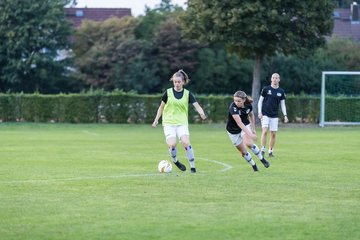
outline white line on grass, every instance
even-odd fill
[[[32,179],[18,180],[0,181],[0,183],[6,184],[27,183],[48,183],[62,181],[76,181],[89,180],[110,179],[114,179],[130,177],[145,177],[162,176],[162,174],[156,173],[147,173],[141,174],[136,173],[132,174],[124,174],[105,176],[85,176],[69,178],[65,178],[43,179]],[[220,161],[203,158],[196,158],[204,161],[211,162],[220,165],[224,167],[220,170],[222,172],[227,171],[234,167],[231,166],[231,165],[224,163]]]
[[[219,171],[223,171],[222,172],[226,171],[231,170],[229,169],[233,168],[231,165],[224,163],[220,161],[207,159],[205,158],[196,158],[199,159],[206,161],[211,162],[224,166],[224,168]]]
[[[89,180],[108,179],[114,179],[130,177],[140,177],[155,176],[160,174],[154,173],[148,173],[146,174],[123,174],[107,176],[90,176],[86,177],[84,176],[80,177],[68,178],[64,178],[44,179],[34,179],[22,180],[4,181],[0,181],[2,183],[6,183],[10,184],[15,183],[47,183],[61,181],[76,181]]]

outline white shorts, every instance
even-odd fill
[[[234,134],[227,132],[230,139],[234,146],[237,146],[241,144],[243,140],[242,135],[243,130],[242,132],[238,134]]]
[[[269,128],[270,131],[278,131],[278,118],[270,118],[267,116],[262,116],[261,122],[262,126],[262,128]]]
[[[189,130],[187,125],[179,125],[175,126],[171,125],[164,125],[163,127],[164,133],[166,140],[169,138],[176,138],[177,135],[179,139],[184,135],[188,135],[189,137]]]

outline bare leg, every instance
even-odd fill
[[[256,144],[254,144],[253,140],[249,138],[249,137],[246,133],[243,138],[243,141],[246,147],[248,147],[261,161],[263,158],[263,156],[260,150]]]
[[[270,139],[269,144],[269,149],[271,149],[271,151],[274,147],[276,139],[276,133],[275,131],[271,131]]]
[[[261,143],[262,148],[263,148],[266,146],[267,132],[267,128],[265,127],[263,128],[262,128]],[[263,152],[264,149],[262,149]]]
[[[176,138],[168,138],[167,137],[166,142],[168,146],[169,153],[171,157],[172,158],[174,163],[178,162],[177,161],[177,155],[176,142]]]
[[[196,171],[195,165],[194,152],[192,147],[190,143],[190,140],[189,135],[185,135],[181,136],[181,141],[185,149],[188,160],[190,164],[192,174],[193,173],[197,172]]]
[[[178,162],[177,156],[176,139],[177,138],[168,138],[166,141],[169,149],[169,153],[171,157],[172,158],[174,163],[181,171],[185,171],[186,169],[185,165],[181,164],[179,160]]]
[[[236,147],[243,157],[252,167],[254,171],[258,171],[257,165],[256,164],[252,158],[250,154],[246,149],[246,147],[244,143],[242,142],[241,144],[236,146]]]
[[[269,157],[274,157],[273,153],[273,149],[275,144],[276,136],[276,131],[271,131],[270,139],[269,144]]]
[[[246,147],[251,148],[253,144],[253,141],[249,138],[247,134],[246,133],[243,137],[243,142]]]

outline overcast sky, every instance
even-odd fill
[[[77,0],[78,3],[76,7],[94,7],[101,8],[99,7],[110,8],[131,8],[131,11],[133,16],[144,15],[145,5],[146,5],[151,8],[154,8],[156,4],[157,5],[161,3],[161,0]],[[186,4],[187,0],[172,0],[171,2],[180,6],[184,8],[186,7]]]

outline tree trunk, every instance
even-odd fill
[[[258,121],[259,120],[257,116],[258,116],[258,102],[260,94],[261,88],[260,90],[261,85],[260,80],[261,68],[262,58],[260,55],[256,55],[253,73],[252,91],[251,95],[253,99],[253,113],[254,111],[256,121]]]

